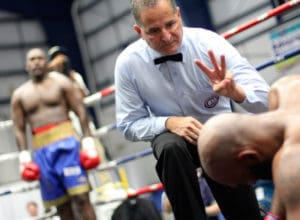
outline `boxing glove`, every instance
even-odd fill
[[[97,167],[100,163],[100,158],[96,149],[95,141],[94,141],[93,137],[84,137],[81,142],[81,143],[80,162],[84,169],[91,169]]]
[[[34,181],[39,179],[40,177],[40,170],[38,166],[32,161],[31,156],[29,151],[21,151],[19,154],[20,169],[20,173],[23,180],[28,181]]]
[[[268,212],[266,216],[265,215],[264,220],[283,220],[285,219],[277,215],[270,212]]]

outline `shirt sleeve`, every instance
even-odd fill
[[[157,117],[154,115],[152,115],[148,107],[144,102],[140,96],[136,85],[134,82],[135,80],[133,75],[128,70],[127,65],[122,58],[118,57],[115,68],[115,82],[116,90],[115,94],[116,104],[116,116],[117,128],[122,131],[125,138],[131,141],[150,141],[157,135],[161,133],[166,130],[165,123],[168,117]]]
[[[219,58],[221,54],[225,54],[227,69],[233,73],[234,75],[235,82],[243,88],[246,94],[245,100],[241,103],[237,103],[242,107],[249,112],[254,113],[258,113],[262,112],[267,111],[268,107],[268,95],[270,88],[269,84],[268,84],[251,64],[243,57],[240,54],[235,47],[234,47],[225,39],[222,36],[212,33],[213,36],[210,36],[210,39],[214,39],[210,45],[211,49],[215,52],[216,57]]]
[[[270,88],[268,84],[256,70],[251,64],[249,64],[247,60],[239,55],[239,56],[233,58],[228,62],[230,65],[229,70],[233,72],[234,76],[235,82],[243,88],[245,92],[246,96],[242,103],[236,103],[243,108],[249,112],[254,113],[259,113],[264,112],[268,110],[268,96]]]

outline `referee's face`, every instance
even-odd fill
[[[165,55],[169,55],[177,52],[180,46],[182,39],[182,21],[179,7],[174,12],[174,10],[168,1],[162,1],[154,7],[143,9],[140,14],[140,25],[134,25],[135,31],[145,40],[150,47],[160,53]]]

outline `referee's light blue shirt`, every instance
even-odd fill
[[[259,74],[254,67],[249,64],[247,60],[240,55],[237,50],[222,37],[208,30],[197,28],[183,28],[183,37],[182,44],[179,50],[183,55],[183,62],[179,62],[167,61],[166,63],[155,65],[153,60],[162,55],[149,47],[144,40],[140,39],[130,45],[118,56],[115,67],[116,105],[116,116],[117,126],[123,133],[126,139],[133,141],[150,141],[157,135],[166,130],[165,123],[168,117],[173,116],[191,116],[203,123],[209,118],[214,115],[225,112],[232,112],[229,97],[219,96],[213,92],[211,85],[206,74],[199,69],[194,62],[194,58],[198,58],[212,69],[213,67],[207,52],[210,48],[213,50],[218,60],[221,54],[225,54],[227,69],[233,72],[236,83],[243,87],[246,93],[246,99],[240,105],[249,112],[254,113],[262,112],[267,110],[267,99],[269,90],[269,86]]]

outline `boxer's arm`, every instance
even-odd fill
[[[15,92],[12,96],[11,101],[11,107],[10,112],[11,110],[11,116],[13,123],[13,128],[16,140],[16,141],[19,151],[27,150],[28,149],[26,135],[26,122],[25,113],[22,106],[21,100],[18,94],[16,93]]]
[[[275,188],[272,200],[272,204],[270,212],[268,212],[267,216],[263,219],[266,220],[284,220],[284,209],[281,203],[280,202],[277,190]]]
[[[278,194],[277,196],[276,188],[275,188],[272,200],[272,204],[271,209],[265,217],[264,220],[284,220],[284,211],[283,206],[280,202]]]
[[[66,100],[68,104],[70,107],[78,117],[79,119],[82,130],[83,136],[86,137],[91,136],[91,132],[89,126],[89,120],[85,105],[84,105],[83,101],[82,96],[78,88],[77,88],[73,85],[72,81],[66,78],[66,82],[63,84],[64,86],[66,96]]]
[[[29,151],[28,150],[26,135],[26,119],[21,100],[20,96],[18,94],[19,90],[12,95],[11,102],[11,115],[13,123],[13,127],[15,135],[17,145],[20,152],[19,157],[20,169],[20,173],[23,180],[30,181],[38,180],[40,176],[40,172],[38,166],[33,162]]]
[[[80,162],[82,166],[86,169],[90,169],[94,168],[99,165],[100,161],[100,158],[96,149],[96,147],[95,140],[91,136],[91,132],[89,126],[89,121],[88,116],[85,105],[84,105],[82,97],[79,90],[74,86],[72,82],[68,79],[67,81],[69,81],[63,84],[65,89],[67,102],[71,108],[75,113],[78,117],[81,125],[83,136],[81,143]]]
[[[281,162],[281,159],[283,151],[283,147],[281,147],[274,156],[273,158],[272,167],[272,171],[274,184],[275,186],[273,195],[271,208],[270,211],[264,220],[284,220],[285,214],[285,209],[282,199],[281,201],[280,193],[283,193],[279,190],[282,190],[280,176],[282,176],[282,174],[280,174],[279,166]]]

